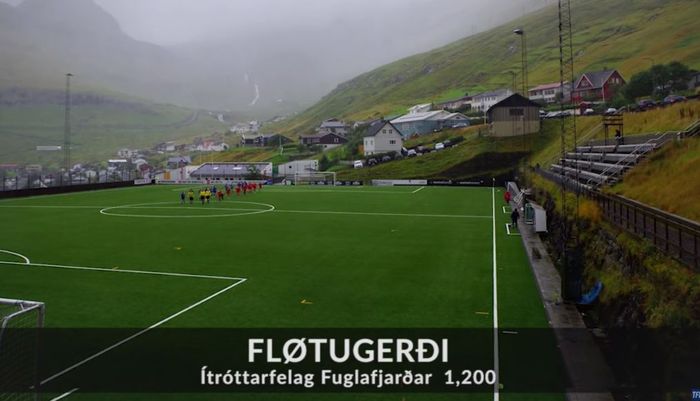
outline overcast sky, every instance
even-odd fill
[[[425,29],[420,26],[422,18],[432,14],[444,15],[454,21],[454,12],[459,13],[464,22],[458,26],[443,27],[435,33],[437,42],[446,42],[488,27],[544,5],[553,0],[94,0],[117,19],[125,32],[136,39],[164,45],[180,44],[203,40],[224,38],[228,35],[255,31],[283,31],[289,28],[310,28],[328,25],[329,21],[352,22],[359,29],[364,29],[361,22],[364,15],[381,13],[388,19],[385,35],[400,35],[407,30]],[[0,0],[12,4],[18,4],[23,0]],[[51,1],[75,1],[71,0],[46,0]]]

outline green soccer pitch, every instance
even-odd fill
[[[162,327],[309,328],[545,328],[549,326],[519,235],[507,232],[502,188],[389,187],[265,187],[262,191],[206,204],[180,205],[179,194],[191,187],[173,186],[149,186],[0,201],[0,297],[40,301],[46,303],[46,328],[144,328]],[[234,395],[233,399],[352,400],[417,399],[494,399],[494,394],[424,396],[388,394],[276,395],[261,398],[257,395]],[[96,397],[76,391],[68,399],[136,399],[127,394]],[[524,361],[510,361],[495,341],[493,346],[502,368]],[[202,396],[162,395],[158,399],[206,399]],[[519,396],[504,394],[499,399],[535,399],[533,393]],[[564,399],[559,395],[547,394],[536,399]],[[231,399],[210,394],[207,399]]]

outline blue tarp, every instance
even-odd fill
[[[599,281],[595,283],[595,284],[590,291],[582,296],[578,303],[582,305],[589,305],[596,301],[599,295],[603,288],[603,283]]]

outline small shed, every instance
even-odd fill
[[[541,106],[537,103],[521,95],[516,93],[502,100],[494,105],[488,110],[489,132],[491,136],[500,137],[517,136],[538,133],[540,130],[540,118],[539,113]]]

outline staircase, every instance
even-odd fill
[[[700,120],[691,125],[683,131],[660,133],[624,138],[624,144],[609,144],[610,140],[589,141],[586,146],[578,146],[571,152],[567,152],[564,158],[551,165],[551,171],[575,185],[591,190],[606,185],[612,185],[620,181],[625,172],[638,163],[648,154],[661,147],[667,142],[678,138],[692,136],[700,134]]]

